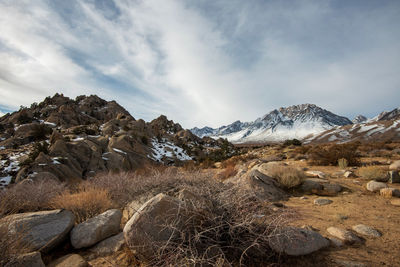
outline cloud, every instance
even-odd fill
[[[378,5],[372,1],[365,1],[361,4],[310,0],[292,2],[272,1],[185,1],[181,0],[111,1],[15,1],[7,0],[0,3],[0,23],[2,30],[0,40],[0,104],[8,109],[14,109],[58,92],[71,96],[82,94],[97,94],[103,98],[116,100],[130,111],[134,117],[150,120],[163,113],[186,127],[226,124],[238,119],[252,120],[277,107],[303,103],[314,103],[342,115],[354,116],[359,112],[371,117],[384,109],[391,109],[398,105],[400,78],[397,74],[400,66],[399,39],[400,5],[395,1],[383,1]]]

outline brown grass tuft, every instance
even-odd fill
[[[359,154],[357,150],[359,143],[350,143],[348,144],[337,144],[321,145],[317,145],[308,150],[307,155],[308,153],[309,159],[311,164],[317,165],[328,166],[326,165],[336,166],[339,159],[346,159],[348,163],[348,166],[360,166]]]
[[[101,213],[107,210],[115,207],[107,190],[103,189],[94,188],[89,185],[84,184],[79,186],[76,192],[66,191],[54,197],[50,202],[51,207],[55,209],[59,209],[60,208],[72,211],[76,218],[76,223],[80,223]]]
[[[287,189],[293,188],[299,186],[303,181],[306,176],[304,172],[294,167],[290,166],[289,166],[276,165],[270,168],[269,174],[278,181],[281,185]]]
[[[358,173],[361,178],[370,179],[368,180],[386,181],[388,177],[387,176],[387,170],[388,169],[377,166],[366,166],[358,169]]]

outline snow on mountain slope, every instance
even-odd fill
[[[191,130],[194,134],[201,136],[207,135],[216,138],[225,138],[234,143],[258,142],[279,141],[296,138],[301,139],[311,134],[315,135],[336,126],[352,124],[350,120],[344,117],[339,116],[317,106],[312,104],[303,104],[284,108],[276,109],[252,122],[243,122],[237,121],[229,125],[214,129],[207,127],[201,129],[195,128]]]
[[[372,140],[377,141],[388,141],[386,140],[396,141],[400,140],[400,119],[392,120],[372,121],[364,123],[359,123],[351,125],[347,125],[333,128],[317,135],[311,135],[303,140],[304,143],[325,143],[327,142],[344,143],[356,141],[368,141]]]

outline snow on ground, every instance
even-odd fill
[[[1,188],[8,185],[9,184],[10,184],[12,177],[13,176],[7,175],[9,176],[1,177],[0,178],[0,188]]]
[[[176,157],[178,159],[182,161],[188,160],[192,160],[192,158],[180,147],[179,147],[168,141],[164,140],[160,143],[157,139],[153,139],[152,138],[151,143],[153,147],[153,155],[149,157],[152,158],[158,161],[159,161],[164,157],[172,158]]]
[[[376,125],[374,124],[372,125],[361,125],[358,131],[359,133],[368,131],[376,127]]]
[[[4,150],[6,148],[4,146],[0,146],[0,150]]]
[[[369,131],[364,135],[366,136],[370,136],[374,134],[375,133],[383,131],[385,128],[384,126],[379,126],[374,129]]]
[[[54,123],[48,122],[44,122],[44,124],[49,126],[51,127],[55,127],[58,126]]]
[[[108,156],[106,155],[110,154],[110,152],[106,152],[102,154],[102,159],[107,161],[110,159],[106,157]]]
[[[71,140],[71,141],[75,142],[79,141],[83,141],[85,139],[83,137],[79,137],[78,135],[78,137]]]
[[[115,148],[113,148],[114,151],[119,153],[126,154],[127,154],[127,153],[119,149]]]

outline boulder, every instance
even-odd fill
[[[378,182],[374,180],[373,180],[369,182],[368,182],[366,186],[367,190],[372,192],[376,192],[381,190],[382,188],[386,188],[388,187],[386,183],[380,182]]]
[[[400,176],[398,171],[389,171],[388,174],[388,182],[391,183],[400,183]]]
[[[400,197],[400,190],[395,188],[382,188],[380,191],[380,195],[387,198],[396,197]]]
[[[323,184],[323,189],[319,192],[317,192],[318,195],[325,196],[335,196],[340,192],[342,191],[342,186],[341,186],[338,184]]]
[[[154,196],[150,194],[144,194],[127,204],[123,210],[122,214],[122,218],[121,222],[122,224],[126,224],[129,219],[138,211],[140,207],[150,199]]]
[[[111,209],[84,222],[75,226],[71,232],[70,237],[72,246],[76,249],[85,247],[89,247],[109,237],[118,233],[120,229],[120,224],[122,215],[121,211],[115,209]]]
[[[23,267],[27,266],[32,267],[45,267],[45,265],[42,260],[41,255],[41,253],[36,251],[37,252],[33,252],[25,254],[19,255],[14,259],[7,263],[4,267]]]
[[[318,198],[314,200],[314,204],[320,206],[331,204],[333,201],[329,199],[319,198]]]
[[[369,226],[363,224],[359,224],[352,227],[353,230],[359,234],[371,237],[381,237],[382,235],[380,232],[373,228]]]
[[[23,242],[29,247],[29,251],[42,251],[47,252],[65,239],[72,228],[74,224],[75,218],[74,214],[72,212],[65,210],[53,210],[51,211],[45,211],[16,214],[8,216],[0,220],[0,224],[6,224],[8,228],[8,232],[17,240],[22,238]]]
[[[186,205],[191,208],[198,208],[207,210],[208,209],[212,207],[212,202],[209,200],[202,197],[198,195],[193,193],[187,189],[183,189],[179,192],[178,197],[178,199],[184,202],[185,202]]]
[[[258,198],[264,201],[279,201],[287,198],[287,194],[283,190],[279,188],[279,183],[274,179],[256,170],[253,170],[238,179],[237,183],[244,188],[251,191],[255,193]]]
[[[169,240],[174,237],[174,234],[179,234],[171,227],[165,227],[165,225],[174,222],[174,227],[179,227],[179,219],[183,210],[184,203],[177,199],[161,193],[149,200],[132,216],[123,229],[125,240],[130,249],[136,251],[139,257],[146,259],[150,259],[156,252],[160,244]]]
[[[85,267],[89,266],[87,262],[83,257],[78,254],[68,254],[50,263],[47,267]]]
[[[394,161],[389,167],[390,170],[394,170],[396,171],[400,170],[400,160],[396,160],[398,161]]]
[[[356,235],[352,232],[348,230],[340,228],[334,227],[329,227],[327,230],[328,233],[333,236],[343,241],[347,244],[359,243],[362,242],[362,239],[361,239]]]
[[[125,241],[123,232],[122,232],[118,234],[110,237],[100,242],[90,249],[90,252],[96,257],[102,257],[116,252],[121,250],[125,244]]]
[[[322,184],[318,182],[313,180],[314,179],[305,179],[302,184],[301,187],[301,188],[304,193],[311,194],[315,194],[323,190],[323,188],[324,188]]]
[[[283,166],[286,166],[286,164],[282,162],[278,161],[269,161],[271,162],[264,163],[258,166],[253,167],[253,169],[257,170],[263,174],[267,176],[271,176],[271,170],[273,170],[275,168]]]
[[[344,246],[344,242],[341,240],[337,238],[333,237],[329,237],[328,240],[330,241],[332,246],[335,247],[342,247]]]
[[[317,232],[307,229],[292,227],[281,230],[284,232],[273,236],[269,241],[269,245],[275,252],[280,253],[284,253],[291,256],[297,256],[306,255],[312,253],[328,246],[330,242]]]

